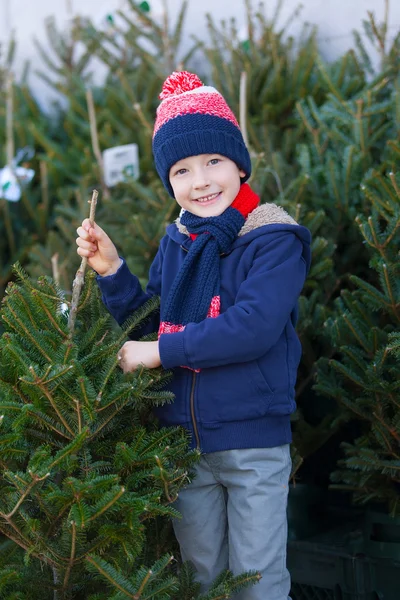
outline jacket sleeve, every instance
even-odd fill
[[[234,304],[216,318],[208,318],[199,323],[189,323],[182,332],[160,335],[159,345],[161,361],[164,368],[183,366],[198,369],[249,361],[260,357],[275,345],[282,333],[296,305],[306,277],[306,263],[302,255],[303,245],[296,235],[290,232],[276,238],[257,251],[251,268],[246,279],[241,284]]]
[[[97,276],[97,280],[102,296],[102,300],[107,309],[120,326],[139,308],[148,301],[152,297],[161,295],[161,275],[163,256],[163,240],[161,240],[160,246],[156,256],[149,270],[149,281],[145,292],[142,288],[138,278],[131,273],[124,259],[119,269],[115,274],[105,277]],[[158,330],[159,326],[159,313],[154,313],[150,320],[146,321],[142,326],[130,333],[130,339],[138,339],[143,336]]]

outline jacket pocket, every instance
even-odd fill
[[[162,425],[185,425],[190,422],[191,418],[190,413],[190,404],[188,399],[190,396],[190,391],[193,379],[193,372],[187,369],[179,368],[174,368],[172,381],[170,381],[164,389],[174,394],[174,400],[161,406],[154,407],[153,412],[161,422]]]
[[[251,361],[254,363],[255,376],[255,380],[258,384],[261,394],[268,394],[272,398],[274,393],[270,386],[259,365],[258,360]]]
[[[202,422],[207,423],[248,420],[265,416],[268,412],[269,407],[273,398],[273,393],[262,373],[256,360],[243,363],[232,364],[202,370],[197,381],[197,411]]]

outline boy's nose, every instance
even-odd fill
[[[193,179],[193,188],[196,189],[204,189],[208,187],[209,187],[210,183],[209,179],[206,177],[204,173],[197,173]]]

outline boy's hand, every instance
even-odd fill
[[[139,366],[143,365],[148,368],[156,368],[161,366],[160,356],[158,346],[158,341],[147,342],[133,341],[129,341],[124,344],[118,353],[118,357],[119,365],[124,372],[125,373],[133,371]]]
[[[116,248],[109,236],[94,222],[94,227],[91,227],[89,219],[85,219],[77,230],[78,236],[76,243],[78,247],[77,252],[81,257],[87,257],[89,266],[97,272],[101,276],[105,276],[114,274],[120,266],[121,262]]]

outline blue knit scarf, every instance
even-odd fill
[[[189,323],[197,323],[206,318],[213,298],[220,295],[220,255],[227,252],[236,238],[245,221],[244,216],[237,210],[229,206],[220,216],[203,218],[186,211],[181,218],[181,224],[185,226],[189,232],[197,236],[193,242],[187,255],[174,281],[161,315],[161,321],[183,326]]]

